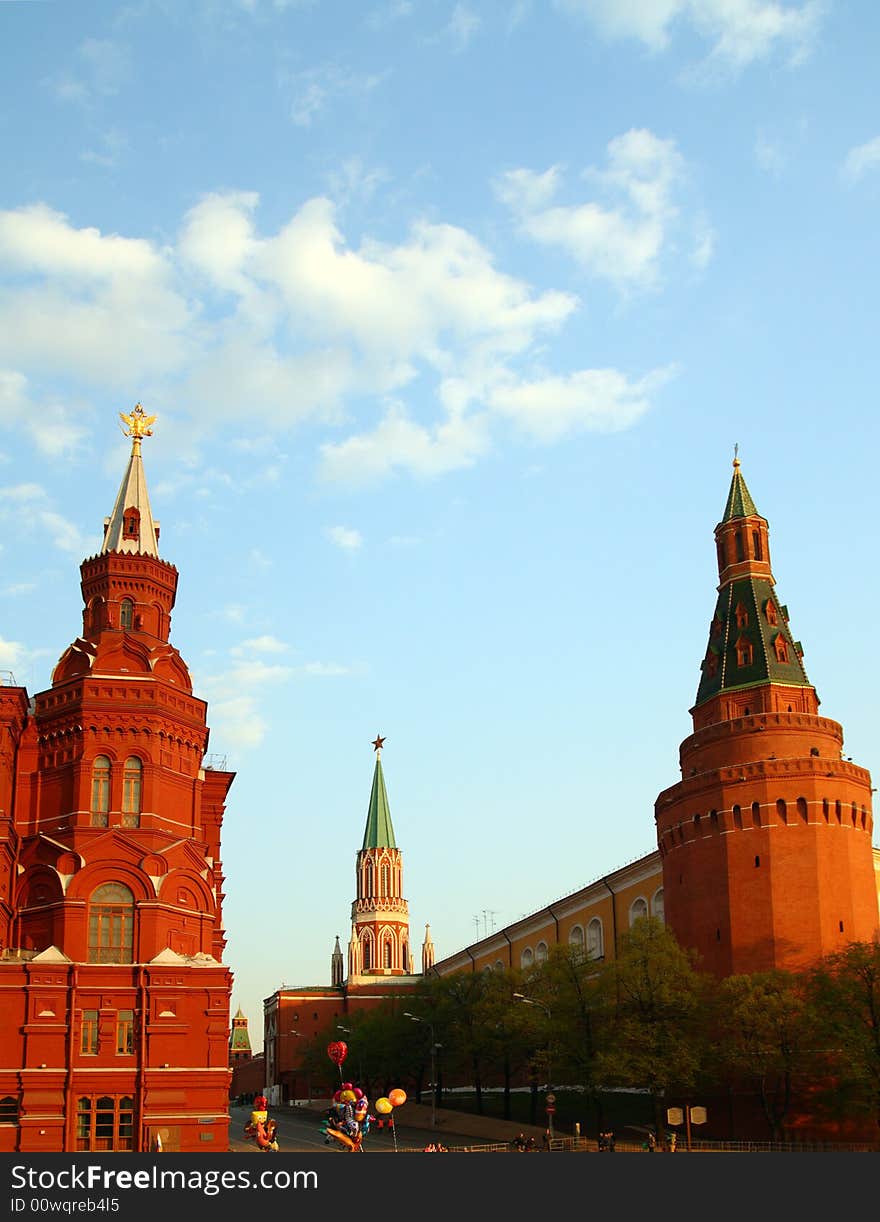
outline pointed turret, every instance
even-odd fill
[[[385,739],[378,737],[373,743],[376,753],[376,757],[372,787],[362,849],[387,847],[392,848],[396,847],[384,777],[381,764],[381,749]]]
[[[774,707],[769,685],[785,687],[784,702],[786,708],[792,703],[791,689],[800,689],[794,703],[805,711],[817,711],[818,701],[803,668],[801,642],[795,641],[789,628],[787,608],[777,599],[770,563],[768,521],[759,515],[745,482],[737,456],[722,521],[715,528],[719,580],[718,597],[703,662],[695,707],[721,699],[730,711],[736,706],[736,693],[764,687],[764,693],[747,698],[742,708],[753,712]],[[714,707],[709,712],[710,720],[716,720]]]
[[[349,947],[349,976],[407,975],[412,972],[408,941],[408,905],[402,894],[402,855],[396,845],[381,762],[381,752],[385,739],[379,735],[372,743],[376,754],[372,787],[362,848],[358,853],[356,867],[357,895],[352,907],[352,937]]]
[[[339,935],[336,935],[335,944],[331,959],[331,985],[335,987],[341,986],[344,981],[344,967],[343,956],[340,944]]]
[[[152,435],[151,425],[157,417],[146,415],[139,403],[130,414],[120,413],[120,417],[128,427],[128,434],[132,439],[132,448],[127,467],[110,517],[105,519],[101,553],[114,552],[136,553],[158,557],[159,524],[153,520],[141,454],[141,438]]]
[[[425,976],[433,968],[435,961],[435,952],[430,933],[430,925],[426,923],[425,932],[425,937],[422,946],[422,972]]]

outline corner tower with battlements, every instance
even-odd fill
[[[692,717],[694,731],[680,746],[681,780],[660,794],[655,803],[656,830],[663,869],[665,917],[681,944],[699,952],[702,968],[720,976],[779,968],[799,968],[854,941],[869,941],[878,934],[878,901],[872,849],[871,774],[844,757],[842,725],[819,714],[819,699],[804,670],[801,645],[792,634],[787,607],[779,600],[771,568],[768,523],[757,511],[736,458],[723,518],[715,529],[719,586]]]
[[[222,961],[225,947],[221,829],[232,773],[207,767],[207,705],[193,693],[189,671],[169,638],[178,571],[158,555],[159,528],[151,513],[140,448],[154,421],[138,406],[123,416],[132,450],[98,554],[82,562],[83,630],[54,667],[51,687],[32,698],[13,683],[0,688],[0,1096],[5,1105],[0,1151],[148,1151],[224,1151],[228,1148],[229,1020],[231,973]]]

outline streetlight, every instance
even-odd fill
[[[403,1016],[414,1022],[419,1023],[425,1022],[429,1029],[431,1042],[430,1049],[431,1089],[431,1126],[436,1128],[436,1084],[435,1051],[438,1046],[435,1042],[434,1025],[428,1020],[424,1019],[409,1012],[403,1012]]]
[[[545,1012],[548,1020],[548,1035],[547,1054],[548,1058],[547,1073],[548,1080],[547,1085],[548,1094],[547,1099],[548,1108],[547,1113],[549,1135],[552,1141],[554,1136],[553,1113],[549,1108],[555,1106],[555,1101],[551,1098],[549,1091],[551,1083],[550,1078],[552,1039],[552,1014],[549,1006],[538,1000],[526,996],[517,992],[513,992],[513,999],[523,1004],[540,1008]]]

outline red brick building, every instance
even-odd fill
[[[140,447],[153,422],[138,405],[124,420],[132,440],[131,455],[97,555],[81,563],[82,632],[59,658],[50,688],[32,698],[9,676],[0,693],[0,1151],[146,1150],[161,1142],[164,1151],[227,1150],[230,972],[223,964],[221,828],[232,773],[207,766],[206,703],[194,695],[187,666],[169,640],[178,571],[158,555],[159,524],[152,518]]]

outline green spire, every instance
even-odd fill
[[[740,470],[739,458],[735,456],[733,465],[734,471],[724,513],[721,522],[727,522],[735,518],[759,515]],[[739,449],[735,446],[735,453]]]
[[[381,748],[385,740],[379,736],[373,743],[376,753],[376,760],[366,826],[362,849],[384,847],[397,848],[396,844],[381,762]]]

